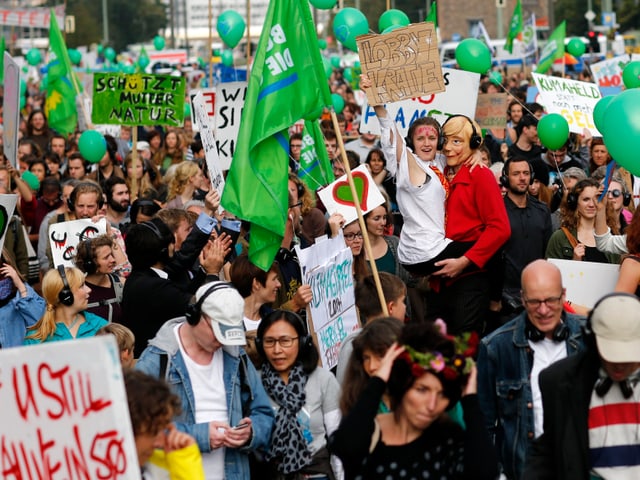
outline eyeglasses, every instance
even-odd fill
[[[550,308],[556,308],[560,306],[563,298],[563,293],[559,296],[555,297],[549,297],[545,299],[527,299],[523,298],[523,301],[526,306],[535,309],[539,308],[543,303]]]
[[[607,193],[607,195],[616,198],[620,197],[622,194],[621,190],[617,189],[612,189],[614,190],[609,190]]]
[[[363,240],[363,236],[362,232],[358,232],[356,233],[343,233],[344,239],[348,241],[352,241],[355,239]]]
[[[283,336],[278,338],[268,337],[263,338],[262,344],[264,348],[274,348],[277,342],[282,348],[288,348],[292,346],[294,341],[300,337]]]

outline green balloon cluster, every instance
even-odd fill
[[[405,13],[400,10],[395,9],[391,9],[386,11],[380,16],[378,24],[379,31],[383,33],[391,27],[395,26],[397,28],[406,26],[410,24],[409,17]]]
[[[341,44],[353,51],[357,51],[356,36],[367,34],[369,30],[368,20],[362,12],[354,8],[348,7],[339,11],[336,15],[333,22],[333,30],[336,37]]]
[[[221,38],[228,47],[235,48],[243,37],[246,25],[244,20],[240,14],[233,10],[227,10],[222,12],[217,21],[217,31]]]
[[[106,152],[106,142],[103,135],[97,131],[93,130],[86,130],[81,135],[78,141],[78,147],[80,152],[85,159],[91,163],[97,163],[102,159]]]
[[[486,73],[491,67],[491,53],[485,43],[477,39],[472,38],[468,38],[460,42],[455,51],[455,57],[460,69],[481,74]]]
[[[556,150],[564,146],[569,136],[569,126],[567,120],[560,114],[553,113],[543,116],[540,120],[537,127],[539,139],[544,146],[551,150]]]

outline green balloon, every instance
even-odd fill
[[[24,109],[26,105],[26,98],[23,94],[22,96],[21,94],[19,102],[19,106],[20,110]]]
[[[596,104],[593,110],[593,117],[594,123],[597,128],[602,134],[605,128],[604,119],[604,115],[607,108],[611,102],[615,97],[614,95],[609,95],[611,96],[602,97]]]
[[[485,43],[477,39],[469,38],[464,40],[456,47],[455,54],[456,61],[462,70],[483,74],[487,72],[491,67],[491,53]]]
[[[353,81],[353,72],[352,68],[349,67],[344,69],[343,75],[346,80],[350,82]]]
[[[336,113],[338,114],[342,112],[344,108],[345,104],[345,102],[341,95],[337,93],[332,93],[331,96],[332,104]]]
[[[327,78],[328,80],[333,71],[333,68],[331,63],[326,57],[322,57],[323,64],[324,70]]]
[[[110,47],[108,47],[104,50],[104,54],[105,58],[111,62],[113,62],[114,61],[116,57],[116,53],[114,49]]]
[[[332,66],[333,67],[337,69],[337,68],[341,68],[340,67],[341,60],[339,55],[332,55],[330,58],[330,62]]]
[[[540,120],[537,127],[539,139],[544,146],[551,150],[556,150],[564,146],[569,136],[569,126],[567,120],[560,114],[553,113],[543,116]]]
[[[26,81],[22,78],[20,80],[20,95],[24,96],[27,90],[27,85]]]
[[[69,49],[68,52],[70,60],[74,66],[75,64],[76,66],[80,64],[82,58],[82,54],[76,49]]]
[[[640,111],[637,106],[640,105],[640,89],[634,88],[623,91],[615,96],[604,113],[604,123],[605,127],[602,131],[604,142],[611,156],[619,164],[635,175],[640,175],[640,159],[638,155],[640,148]]]
[[[35,174],[28,170],[25,170],[21,175],[22,180],[31,188],[31,190],[37,191],[40,187],[40,182]]]
[[[388,28],[392,26],[396,26],[401,27],[409,25],[410,21],[408,16],[400,10],[395,9],[391,9],[386,11],[380,16],[378,24],[379,31],[383,33],[389,33],[385,32]]]
[[[632,61],[626,65],[624,69],[622,74],[623,82],[626,88],[629,89],[640,87],[640,61]]]
[[[78,147],[81,154],[85,159],[91,163],[97,163],[102,159],[106,152],[106,142],[102,134],[94,130],[86,130],[81,135],[78,141]]]
[[[586,47],[584,42],[579,38],[571,38],[567,44],[566,48],[567,52],[575,57],[580,57],[585,53]]]
[[[41,63],[42,59],[42,56],[41,51],[35,48],[32,48],[27,52],[26,57],[27,63],[32,66],[36,66]]]
[[[340,43],[353,51],[357,51],[356,36],[367,34],[369,30],[368,20],[362,12],[354,8],[348,7],[339,11],[334,18],[333,27],[334,34]]]
[[[362,70],[361,69],[361,65],[360,61],[355,61],[353,65],[353,68],[358,71]]]
[[[233,52],[230,50],[224,50],[221,55],[222,62],[224,66],[230,67],[234,65]]]
[[[29,69],[30,68],[26,65],[21,68],[21,71],[26,74],[27,72],[28,74]]]
[[[318,47],[322,50],[326,49],[327,47],[327,41],[324,39],[319,39],[318,42]]]
[[[184,118],[191,117],[191,106],[189,101],[185,101],[184,106]]]
[[[498,71],[491,71],[489,78],[491,82],[492,83],[496,85],[500,85],[502,84],[503,78],[502,74]]]
[[[165,46],[165,39],[159,35],[158,35],[154,37],[153,42],[154,48],[159,51],[159,50],[163,50]]]
[[[240,14],[233,10],[227,10],[222,12],[217,21],[217,31],[224,43],[231,48],[236,47],[239,42],[243,37],[246,25],[244,20]]]
[[[149,57],[145,54],[146,55],[142,55],[138,58],[138,62],[139,67],[143,70],[149,65],[150,61]]]
[[[319,9],[326,10],[333,8],[336,4],[338,0],[310,0],[310,3],[315,7]]]
[[[40,90],[42,91],[46,91],[48,83],[48,76],[46,75],[44,75],[41,80],[40,83]]]
[[[97,46],[97,51],[98,55],[102,55],[104,51],[104,49],[103,45],[99,44]]]

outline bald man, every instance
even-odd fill
[[[554,265],[544,260],[537,260],[524,267],[521,276],[521,296],[525,310],[511,321],[483,339],[480,345],[478,360],[478,398],[499,455],[504,475],[510,479],[520,479],[523,473],[526,456],[534,439],[542,434],[543,416],[541,395],[538,380],[539,372],[556,361],[576,353],[585,350],[582,328],[584,318],[564,312],[565,291],[560,270]]]

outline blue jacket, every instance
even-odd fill
[[[530,375],[533,365],[533,352],[529,345],[525,332],[526,310],[512,320],[483,339],[480,344],[477,364],[478,370],[478,398],[487,423],[487,428],[493,438],[502,466],[504,474],[511,479],[518,479],[522,476],[528,451],[531,447],[534,436],[533,398],[530,381]],[[567,354],[571,355],[585,350],[581,317],[575,315],[563,313],[563,321],[569,329],[570,333],[566,341]]]
[[[27,291],[27,296],[23,298],[18,291],[15,295],[7,304],[0,308],[0,348],[6,348],[18,346],[22,346],[28,328],[34,325],[44,314],[46,307],[46,302],[33,289],[30,285],[25,284]]]
[[[227,404],[229,425],[237,425],[243,417],[248,416],[252,419],[253,436],[249,444],[239,449],[225,448],[225,480],[249,480],[250,476],[248,452],[251,451],[266,450],[269,444],[274,417],[273,410],[260,378],[244,350],[239,347],[223,347],[223,373]],[[165,377],[174,392],[181,400],[182,412],[175,420],[177,428],[193,436],[202,452],[211,452],[208,423],[195,424],[195,400],[189,375],[174,332],[175,326],[185,321],[183,316],[168,321],[163,325],[144,351],[136,364],[136,369],[156,377],[160,376],[162,354],[168,356]],[[240,387],[244,376],[244,388]]]

